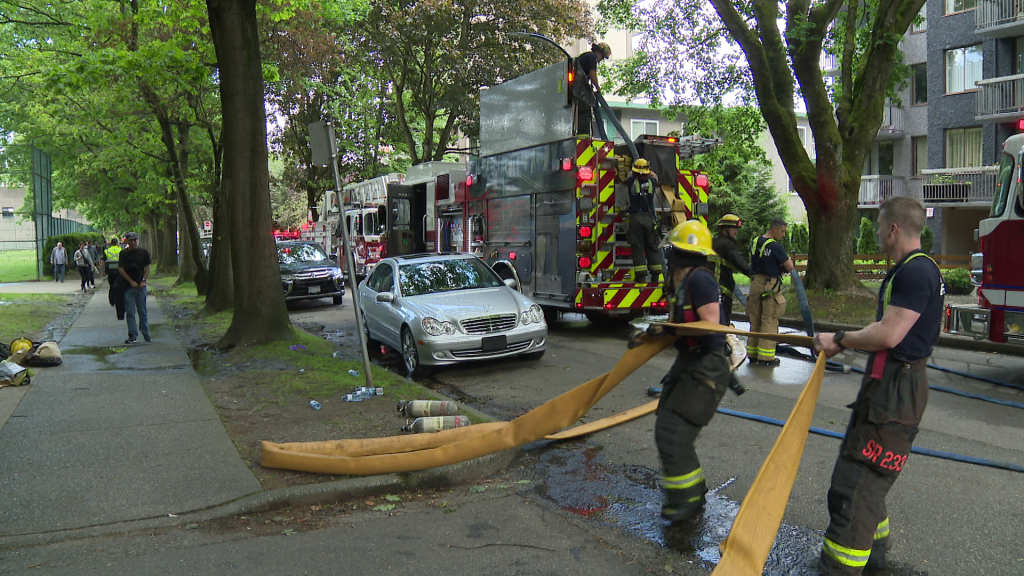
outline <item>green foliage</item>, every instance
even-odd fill
[[[807,224],[797,222],[788,227],[787,237],[784,241],[784,245],[787,251],[790,255],[797,254],[807,254],[809,242],[809,230]]]
[[[946,286],[946,293],[952,295],[967,295],[971,293],[974,287],[971,283],[971,276],[970,271],[966,268],[955,268],[944,272],[943,276]]]
[[[737,241],[742,250],[747,250],[751,241],[755,236],[763,234],[768,230],[770,221],[774,218],[786,219],[788,215],[788,207],[783,199],[776,191],[770,177],[770,173],[766,167],[751,163],[739,169],[738,173],[725,184],[715,191],[733,202],[730,210],[741,217],[743,225],[738,234]]]
[[[873,223],[868,217],[862,217],[859,229],[859,237],[857,243],[857,254],[870,255],[878,254],[880,249],[876,237],[876,231]]]
[[[34,341],[52,338],[52,335],[46,334],[45,328],[48,324],[69,311],[68,305],[72,302],[72,297],[61,294],[8,294],[0,294],[0,342],[9,343],[16,338],[26,337]]]
[[[922,229],[921,238],[921,249],[926,253],[932,253],[933,244],[934,238],[934,234],[931,228],[927,225]]]
[[[102,235],[98,233],[72,233],[63,235],[49,237],[46,241],[42,255],[44,267],[44,276],[52,276],[53,272],[53,267],[50,261],[50,255],[58,242],[62,243],[67,252],[68,268],[70,271],[74,266],[73,259],[75,251],[77,250],[80,242],[91,240],[100,249],[104,243],[104,239]]]

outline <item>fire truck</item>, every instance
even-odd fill
[[[978,339],[987,339],[994,342],[1024,345],[1024,268],[1017,252],[1024,243],[1024,189],[1021,184],[1024,173],[1024,133],[1010,136],[1004,143],[996,190],[988,218],[981,220],[977,233],[981,254],[973,256],[972,268],[979,270],[978,305],[947,305],[944,329],[946,333],[968,335]]]
[[[694,217],[706,221],[709,182],[705,174],[680,169],[682,162],[719,144],[717,140],[697,137],[639,136],[632,145],[575,136],[575,103],[571,94],[573,67],[570,59],[481,91],[480,157],[470,159],[465,181],[452,186],[449,194],[436,196],[434,213],[424,219],[433,222],[433,251],[440,253],[462,251],[478,253],[504,279],[514,279],[520,289],[548,310],[581,311],[594,321],[613,316],[633,317],[648,311],[667,311],[660,283],[637,283],[631,279],[632,257],[623,216],[629,200],[625,184],[633,160],[631,148],[648,160],[662,187],[655,206],[665,232],[678,223]]]

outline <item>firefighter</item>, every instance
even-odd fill
[[[925,209],[918,200],[907,197],[891,197],[880,207],[877,232],[882,250],[897,264],[888,272],[880,290],[875,323],[853,332],[820,333],[815,338],[814,347],[831,357],[847,347],[870,352],[866,372],[852,410],[845,438],[841,444],[828,493],[829,526],[826,531],[818,567],[820,573],[827,576],[859,575],[865,568],[872,569],[884,567],[890,527],[884,499],[907,461],[928,397],[926,363],[939,336],[938,328],[943,310],[944,286],[938,265],[921,250],[920,236],[925,220]]]
[[[665,499],[661,514],[670,521],[680,522],[696,518],[703,509],[707,488],[704,474],[694,446],[698,434],[711,420],[732,379],[724,335],[713,333],[687,333],[674,344],[679,353],[671,369],[663,379],[655,426],[655,439],[663,470],[662,484]],[[670,294],[670,323],[686,323],[700,321],[720,323],[719,288],[714,274],[708,267],[708,256],[714,255],[710,232],[700,221],[691,220],[675,226],[662,245],[667,248],[668,270],[665,293]],[[671,329],[661,325],[652,325],[646,332],[650,336],[666,335]]]
[[[782,273],[792,271],[794,266],[780,241],[786,236],[787,224],[781,219],[775,218],[771,221],[769,231],[765,234],[754,238],[751,247],[751,281],[746,308],[749,319],[751,332],[778,333],[779,318],[785,310],[786,300],[782,292]],[[781,363],[775,356],[776,341],[749,336],[747,346],[748,357],[753,365],[774,368]]]
[[[611,58],[611,48],[607,43],[601,42],[592,45],[591,51],[581,54],[577,59],[577,69],[578,75],[573,86],[573,93],[577,101],[577,127],[576,132],[578,136],[589,138],[591,134],[597,105],[596,94],[600,93],[600,85],[597,74],[597,66],[600,61]]]
[[[731,316],[735,287],[734,270],[750,277],[751,272],[744,256],[740,253],[736,241],[737,234],[742,225],[740,217],[731,213],[723,216],[717,224],[718,232],[713,242],[713,249],[716,255],[708,259],[715,265],[715,270],[722,293],[723,323],[727,325],[731,325]]]
[[[661,253],[658,247],[661,239],[656,229],[656,217],[654,209],[654,195],[658,187],[657,177],[651,172],[649,162],[641,157],[632,164],[632,173],[625,183],[629,194],[629,207],[627,211],[627,241],[632,249],[633,271],[634,282],[648,282],[648,272],[653,276],[652,281],[659,282],[663,267]]]

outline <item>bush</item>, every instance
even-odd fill
[[[921,235],[921,248],[924,252],[929,254],[932,252],[933,242],[933,233],[929,226],[924,226]]]
[[[943,277],[946,287],[946,293],[950,295],[967,295],[971,293],[974,287],[971,282],[971,276],[970,271],[966,268],[956,268],[944,272]]]
[[[807,224],[801,223],[795,223],[788,228],[788,233],[784,243],[787,251],[790,255],[795,254],[807,254],[809,249],[809,230]]]
[[[73,233],[49,237],[46,241],[42,256],[44,267],[44,276],[53,276],[53,267],[50,261],[50,255],[58,242],[62,243],[67,252],[68,260],[67,270],[74,270],[73,256],[78,247],[80,242],[91,240],[98,248],[102,246],[105,240],[102,234],[93,232],[89,233],[82,233]]]
[[[873,255],[878,254],[879,248],[875,234],[876,232],[875,227],[871,220],[866,217],[862,217],[860,225],[860,235],[857,244],[857,253],[864,255]]]

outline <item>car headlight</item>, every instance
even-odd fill
[[[431,317],[427,317],[422,320],[421,324],[424,330],[429,334],[433,336],[447,335],[451,335],[455,334],[455,327],[451,322],[445,321],[440,321]]]
[[[332,272],[334,277],[337,278],[342,278],[343,274],[340,268],[334,268]]]
[[[544,321],[544,316],[542,308],[536,304],[532,304],[528,310],[521,313],[520,322],[523,325],[527,325],[533,323],[540,323]]]
[[[282,274],[281,276],[281,280],[285,282],[293,282],[294,280],[294,275],[288,274]]]

